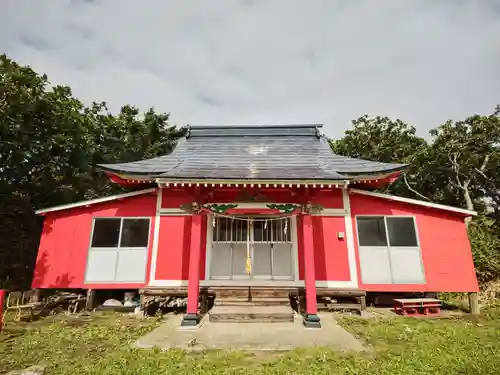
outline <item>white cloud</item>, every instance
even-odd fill
[[[133,104],[145,109],[153,105],[157,110],[171,112],[173,122],[180,124],[249,124],[324,123],[326,135],[340,136],[353,119],[365,113],[398,117],[416,125],[421,135],[449,118],[461,118],[473,113],[489,113],[500,100],[500,8],[498,1],[411,1],[355,0],[333,1],[266,0],[168,1],[79,0],[43,2],[34,0],[3,0],[0,16],[0,50],[21,63],[31,65],[40,72],[46,72],[53,83],[70,85],[76,95],[85,101],[106,100],[114,111],[124,104]]]

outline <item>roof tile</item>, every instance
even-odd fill
[[[405,164],[382,163],[346,157],[334,154],[325,138],[318,133],[319,125],[300,125],[298,126],[245,126],[235,127],[207,126],[191,127],[186,138],[180,139],[171,154],[150,159],[127,163],[99,165],[102,169],[118,173],[143,174],[167,178],[234,179],[248,179],[337,180],[350,179],[350,176],[358,174],[383,173],[394,171],[404,168]]]

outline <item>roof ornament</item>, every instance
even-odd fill
[[[325,208],[321,205],[308,202],[307,204],[302,205],[302,213],[307,215],[316,214],[322,212],[324,209]]]
[[[277,210],[281,213],[289,214],[294,212],[296,209],[300,209],[301,207],[300,205],[290,204],[292,203],[288,204],[266,204],[266,207],[270,209]]]
[[[229,210],[233,209],[238,207],[238,204],[218,204],[215,203],[211,204],[204,204],[202,207],[209,210],[214,213],[224,214],[225,213]]]
[[[320,139],[322,135],[320,131],[320,127],[317,125],[315,125],[315,128],[316,136],[319,140]]]
[[[188,213],[195,214],[196,214],[200,213],[202,206],[197,202],[193,202],[189,203],[183,204],[179,207],[184,211]]]

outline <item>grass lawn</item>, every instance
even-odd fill
[[[344,317],[339,324],[354,333],[374,350],[361,354],[338,353],[324,348],[310,349],[300,349],[284,354],[257,354],[238,352],[209,352],[202,354],[189,354],[179,351],[164,352],[130,348],[130,343],[159,324],[155,319],[141,321],[124,315],[114,314],[95,314],[90,317],[69,318],[65,317],[51,317],[22,327],[9,323],[5,333],[0,334],[0,374],[10,370],[23,368],[36,364],[48,365],[44,374],[131,374],[135,375],[168,374],[312,374],[402,374],[409,375],[466,374],[483,375],[500,373],[500,309],[488,309],[478,325],[465,318],[430,320],[397,317],[383,320],[378,319],[364,320]]]

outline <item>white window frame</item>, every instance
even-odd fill
[[[365,282],[363,279],[363,274],[361,258],[361,248],[371,249],[379,249],[386,248],[388,255],[391,282],[387,284],[399,285],[412,284],[426,284],[425,269],[422,254],[422,250],[420,242],[420,237],[416,217],[413,215],[387,215],[366,214],[362,215],[355,215],[356,234],[361,273],[360,277],[363,284],[374,284],[371,282]],[[407,280],[394,280],[393,264],[391,256],[391,249],[418,249],[419,255],[420,265],[422,272],[422,280],[418,282]],[[386,239],[386,246],[361,246],[360,241],[358,218],[367,218],[365,217],[383,218],[384,222]],[[391,246],[388,230],[387,219],[390,218],[411,218],[413,221],[416,239],[416,246]]]
[[[147,263],[147,256],[151,238],[151,217],[133,216],[115,217],[103,216],[101,217],[97,216],[92,218],[92,227],[88,246],[86,267],[84,284],[115,284],[138,283],[142,283],[146,281]],[[146,258],[142,280],[116,280],[118,267],[119,255],[120,252],[132,251],[144,251]],[[117,254],[114,266],[113,279],[108,281],[99,280],[99,281],[88,279],[88,273],[90,253],[100,251],[115,251]],[[92,247],[94,231],[96,221],[102,219],[109,219],[120,220],[120,226],[117,247]],[[122,247],[121,242],[123,231],[124,220],[132,220],[141,219],[148,220],[147,243],[145,247]]]

